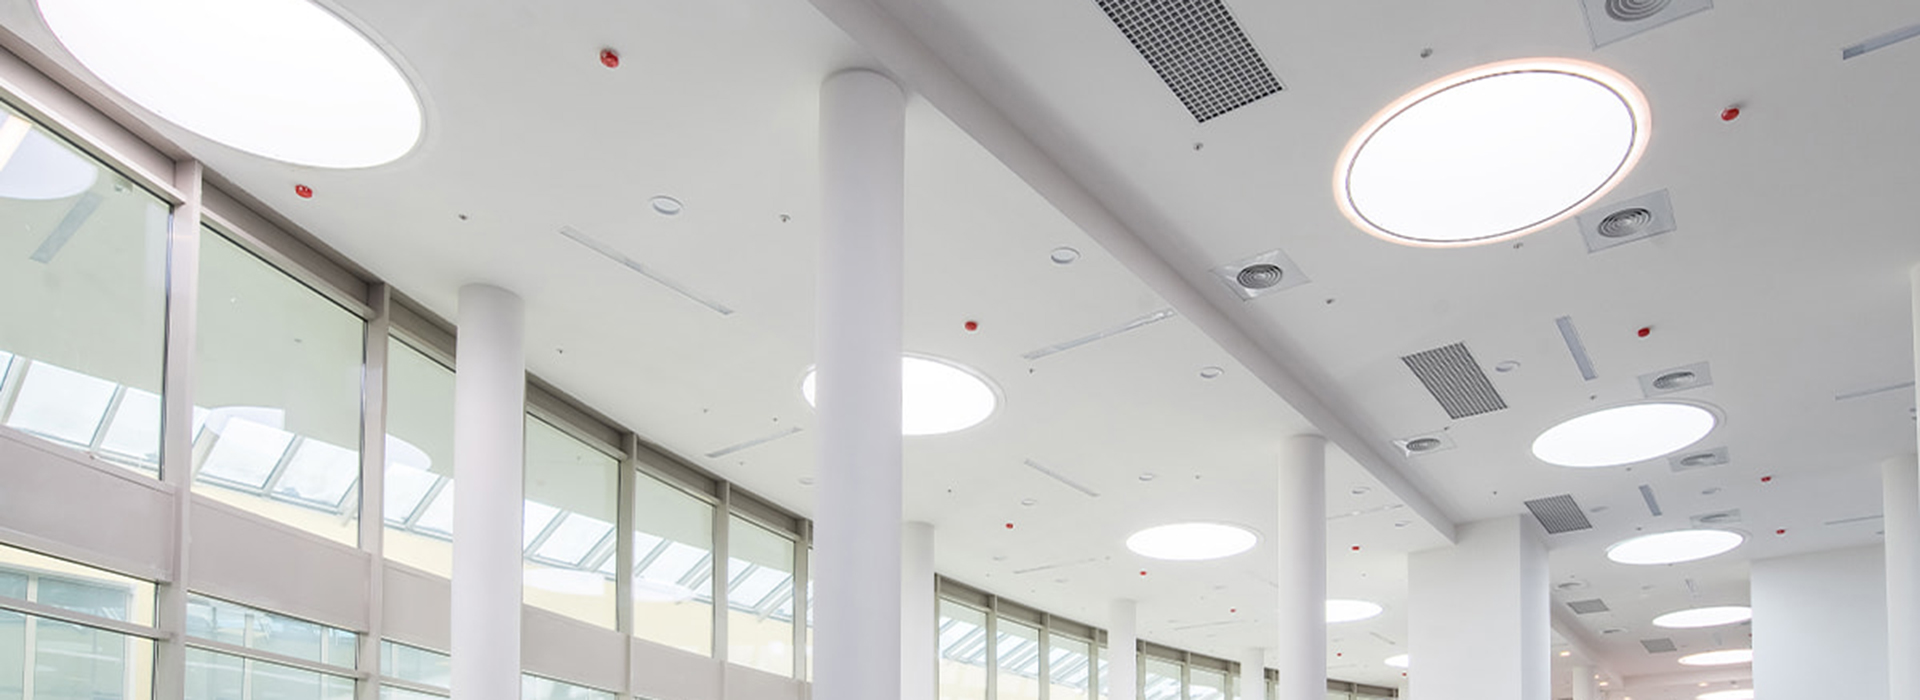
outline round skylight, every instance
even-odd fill
[[[1751,663],[1753,659],[1753,649],[1732,649],[1700,653],[1682,657],[1678,661],[1681,665],[1696,666],[1715,666],[1745,664]]]
[[[1326,602],[1326,620],[1329,624],[1359,621],[1369,619],[1379,615],[1383,612],[1383,607],[1375,603],[1359,600],[1331,599]]]
[[[1708,692],[1696,696],[1696,700],[1755,700],[1755,689],[1734,689],[1730,690]]]
[[[1409,666],[1409,655],[1405,654],[1402,654],[1386,658],[1383,662],[1387,666],[1400,669],[1407,669]]]
[[[26,120],[15,116],[0,114],[0,198],[24,200],[57,200],[79,195],[94,186],[100,170],[93,164],[39,130]]]
[[[951,362],[919,356],[907,356],[902,359],[903,400],[902,431],[905,436],[921,436],[951,433],[972,427],[986,420],[997,409],[999,398],[992,386],[979,374]],[[802,393],[809,405],[816,405],[816,372],[810,369],[802,383]]]
[[[1345,148],[1335,172],[1335,195],[1342,212],[1363,231],[1398,244],[1437,247],[1472,246],[1520,237],[1569,218],[1605,195],[1629,173],[1647,146],[1651,124],[1647,100],[1630,81],[1609,69],[1576,60],[1539,58],[1493,63],[1451,75],[1417,89],[1390,104],[1365,124]]]
[[[393,161],[412,150],[423,131],[421,107],[407,80],[380,47],[335,14],[307,0],[37,0],[41,15],[60,42],[93,74],[134,103],[196,134],[245,152],[298,165],[334,168],[370,167]]]
[[[1700,560],[1728,552],[1740,546],[1746,538],[1739,533],[1722,530],[1681,530],[1637,537],[1619,542],[1607,548],[1607,557],[1617,563],[1633,565],[1664,565]]]
[[[1198,561],[1225,558],[1248,551],[1258,542],[1257,536],[1245,528],[1217,523],[1198,522],[1165,525],[1141,530],[1127,539],[1126,544],[1131,551],[1149,558],[1176,561]]]
[[[1752,619],[1752,609],[1742,605],[1698,608],[1673,612],[1662,615],[1653,620],[1654,626],[1671,629],[1688,629],[1714,627],[1742,623]]]
[[[1678,451],[1702,439],[1716,427],[1718,418],[1713,411],[1695,404],[1670,402],[1626,404],[1573,418],[1543,432],[1532,444],[1533,455],[1545,462],[1565,467],[1610,467],[1659,458]]]

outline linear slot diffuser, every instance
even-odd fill
[[[1652,489],[1650,485],[1644,485],[1639,486],[1639,490],[1651,514],[1656,517],[1661,516],[1663,513]]]
[[[1842,60],[1850,60],[1866,54],[1913,38],[1920,37],[1920,23],[1889,32],[1843,49]]]
[[[681,284],[655,271],[614,248],[588,236],[570,226],[560,228],[560,234],[629,269],[671,290],[724,316],[731,315],[733,310],[716,301],[704,296]]]
[[[1129,321],[1118,326],[1097,332],[1093,334],[1036,350],[1022,355],[1024,359],[1032,361],[1077,348],[1150,325],[1174,317],[1177,313],[1169,307]]]
[[[1912,381],[1909,381],[1877,388],[1862,390],[1835,395],[1835,401],[1851,400],[1914,387],[1916,383]]]
[[[723,448],[706,454],[707,458],[720,458],[755,447],[773,442],[802,432],[803,428],[795,426],[769,435],[760,437]]]
[[[1063,484],[1091,498],[1099,498],[1100,494],[1092,489],[1031,459],[1027,459],[1023,463],[1030,468]]]
[[[1563,316],[1556,319],[1556,324],[1571,355],[1583,378],[1588,381],[1592,381],[1598,377],[1591,359],[1570,316]]]

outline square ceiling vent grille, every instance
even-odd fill
[[[1603,207],[1599,207],[1578,216],[1579,227],[1590,254],[1600,251],[1672,232],[1677,228],[1672,202],[1668,190],[1661,190]]]
[[[1595,47],[1601,47],[1651,30],[1690,15],[1713,8],[1712,0],[1581,0]]]
[[[1223,0],[1097,0],[1100,7],[1196,119],[1202,123],[1285,89],[1230,13]]]

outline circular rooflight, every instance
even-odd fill
[[[1533,455],[1545,462],[1565,467],[1610,467],[1658,458],[1681,450],[1705,437],[1716,427],[1718,419],[1713,411],[1695,404],[1670,402],[1632,404],[1601,410],[1568,420],[1545,431],[1532,444]]]
[[[298,165],[334,168],[370,167],[393,161],[411,151],[422,134],[422,110],[408,81],[382,50],[342,18],[308,0],[38,0],[39,11],[57,39],[94,75],[133,102],[180,127],[237,150]]]
[[[1401,654],[1387,658],[1382,662],[1391,668],[1406,669],[1409,667],[1409,655],[1405,654]]]
[[[1704,693],[1696,696],[1696,700],[1754,700],[1756,692],[1752,689],[1736,689]]]
[[[1604,67],[1566,59],[1537,58],[1494,63],[1447,76],[1401,97],[1369,120],[1344,149],[1335,173],[1335,196],[1344,214],[1362,230],[1397,244],[1435,247],[1470,246],[1521,237],[1569,218],[1605,195],[1629,173],[1647,146],[1651,124],[1646,98],[1628,79]]]
[[[1359,621],[1369,619],[1379,615],[1384,611],[1382,606],[1372,602],[1357,600],[1330,599],[1326,603],[1326,620],[1329,624]]]
[[[1753,649],[1731,649],[1694,654],[1680,658],[1678,662],[1683,665],[1694,666],[1716,666],[1746,664],[1751,663],[1753,659]]]
[[[1619,542],[1606,549],[1607,558],[1617,563],[1633,565],[1664,565],[1700,560],[1728,552],[1740,546],[1746,538],[1739,533],[1723,530],[1681,530],[1637,537]]]
[[[1752,619],[1752,609],[1745,606],[1724,606],[1690,609],[1664,614],[1654,619],[1653,624],[1658,627],[1672,629],[1688,629],[1714,627],[1742,623]]]
[[[907,356],[902,359],[903,402],[902,411],[902,434],[908,436],[938,435],[963,430],[985,421],[997,408],[1000,399],[992,386],[978,373],[947,361],[917,356]],[[816,405],[816,371],[809,370],[802,382],[802,393],[809,405]]]
[[[1131,551],[1149,558],[1176,561],[1198,561],[1225,558],[1248,551],[1258,542],[1257,536],[1247,529],[1227,524],[1200,522],[1163,525],[1139,531],[1127,539],[1126,544]]]

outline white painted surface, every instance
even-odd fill
[[[1571,666],[1569,670],[1572,693],[1572,700],[1601,700],[1593,667],[1585,664],[1577,664]]]
[[[1112,601],[1109,610],[1108,645],[1107,653],[1108,687],[1102,688],[1109,700],[1136,700],[1138,693],[1138,671],[1137,602],[1129,598]]]
[[[455,528],[452,595],[452,692],[464,700],[518,700],[521,662],[521,620],[525,394],[524,313],[520,297],[496,287],[469,284],[461,289],[457,345],[455,420],[455,472],[459,488],[454,517]]]
[[[1254,647],[1243,651],[1240,659],[1239,694],[1240,700],[1267,700],[1267,687],[1265,673],[1265,665],[1266,649]]]
[[[1326,691],[1326,593],[1327,587],[1326,460],[1327,440],[1319,435],[1299,435],[1288,438],[1282,446],[1278,468],[1277,520],[1270,535],[1282,566],[1277,581],[1277,606],[1275,620],[1277,635],[1277,678],[1273,700],[1325,700]]]
[[[1535,532],[1536,525],[1519,515],[1465,524],[1458,529],[1459,541],[1454,547],[1415,553],[1409,560],[1410,613],[1409,618],[1410,689],[1416,696],[1435,699],[1470,698],[1477,700],[1534,700],[1550,696],[1550,621],[1546,549]]]
[[[938,602],[934,564],[935,554],[935,529],[930,523],[910,522],[903,526],[903,536],[901,650],[902,700],[935,700],[938,693]]]
[[[844,71],[828,78],[821,91],[821,158],[824,229],[820,245],[817,342],[817,400],[819,492],[815,548],[818,560],[815,696],[835,700],[896,700],[901,690],[901,642],[902,402],[901,375],[904,237],[905,100],[899,85],[870,71]]]
[[[1754,682],[1757,697],[1773,700],[1821,700],[1843,695],[1850,700],[1889,700],[1886,646],[1875,642],[1886,635],[1884,552],[1877,546],[1756,560],[1752,567]]]

